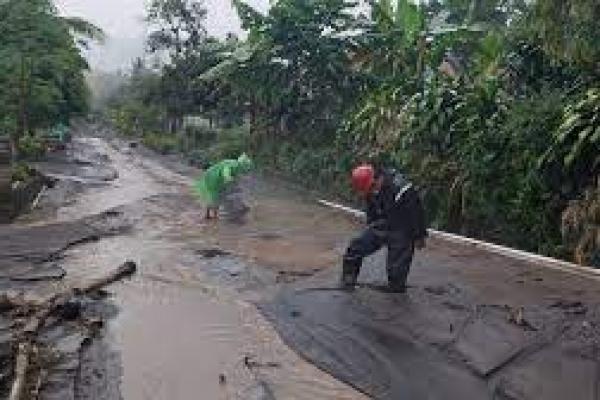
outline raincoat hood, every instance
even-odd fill
[[[239,164],[238,164],[241,170],[245,172],[252,170],[254,165],[252,161],[249,156],[245,153],[243,153],[243,154],[239,156],[237,160]]]

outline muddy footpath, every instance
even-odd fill
[[[384,254],[372,258],[364,265],[358,289],[350,294],[336,289],[340,253],[360,225],[346,216],[318,205],[309,194],[278,181],[254,175],[244,180],[243,191],[251,210],[243,222],[204,221],[202,208],[189,190],[192,179],[200,173],[174,156],[159,156],[134,143],[119,139],[104,127],[81,123],[75,130],[73,144],[36,166],[53,184],[41,194],[35,209],[0,230],[0,396],[8,399],[18,380],[23,343],[30,347],[19,399],[368,399],[543,399],[600,400],[600,276],[551,270],[466,247],[430,239],[427,249],[417,255],[407,295],[389,294],[379,290],[385,281]]]

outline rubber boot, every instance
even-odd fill
[[[356,284],[360,266],[356,261],[352,260],[345,259],[343,264],[343,268],[341,280],[341,287],[346,290],[350,291],[355,289]]]
[[[389,282],[387,288],[386,286],[385,292],[390,293],[396,293],[401,294],[406,293],[407,289],[406,284],[401,283]]]

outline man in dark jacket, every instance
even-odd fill
[[[367,205],[367,227],[360,235],[351,242],[344,256],[342,280],[343,287],[349,289],[354,288],[364,258],[376,252],[384,246],[388,248],[387,263],[387,273],[390,292],[405,293],[407,278],[413,258],[415,246],[420,249],[424,247],[427,235],[423,206],[417,191],[405,176],[393,170],[376,170],[372,165],[361,165],[352,172],[352,183],[355,190],[365,197]]]

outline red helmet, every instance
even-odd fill
[[[375,179],[375,171],[372,165],[367,164],[363,164],[355,168],[352,172],[352,185],[354,189],[358,192],[362,194],[368,194],[372,187]]]

